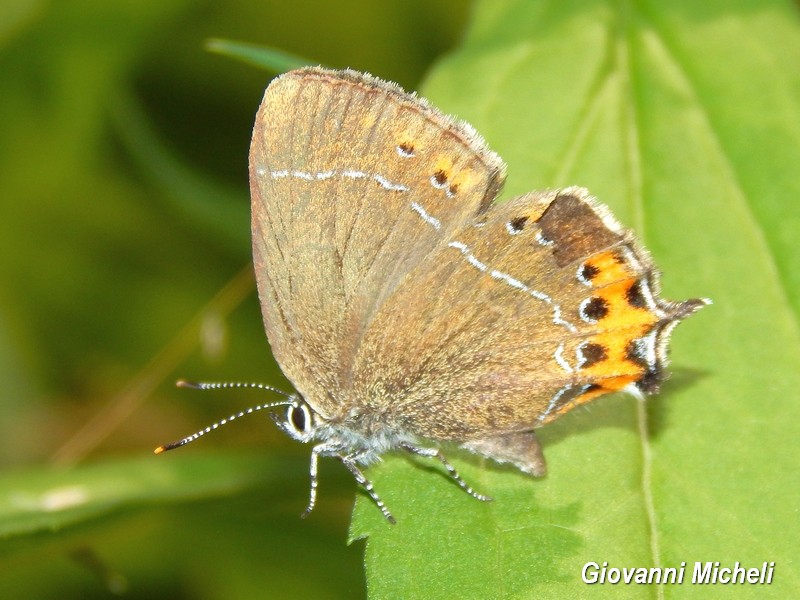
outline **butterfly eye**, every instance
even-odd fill
[[[287,413],[287,421],[286,425],[292,434],[299,439],[305,437],[310,433],[311,423],[311,417],[308,407],[303,403],[297,403],[289,406]]]

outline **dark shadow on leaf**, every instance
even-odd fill
[[[709,371],[687,368],[672,369],[672,375],[662,386],[661,393],[647,398],[648,430],[651,438],[656,438],[669,427],[669,415],[671,410],[670,399],[673,393],[692,388],[701,380],[712,375]],[[702,402],[702,398],[698,396],[697,401]]]
[[[636,402],[631,396],[622,393],[606,396],[579,407],[553,423],[539,430],[544,443],[546,456],[547,449],[574,435],[579,435],[600,429],[613,428],[625,429],[637,427],[635,420],[631,418],[631,411],[626,408],[626,404]],[[663,385],[660,393],[647,397],[646,402],[649,419],[648,428],[651,436],[656,437],[666,428],[671,396],[679,391],[693,387],[702,379],[712,374],[708,372],[694,369],[682,368],[672,370],[672,375]]]

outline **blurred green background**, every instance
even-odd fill
[[[253,116],[271,73],[204,50],[204,41],[214,36],[276,47],[329,66],[363,69],[415,89],[432,61],[457,43],[469,17],[469,3],[454,0],[223,2],[180,0],[66,1],[4,0],[0,6],[0,459],[4,497],[0,505],[0,598],[102,598],[115,591],[148,598],[357,597],[365,595],[361,544],[345,545],[355,486],[339,464],[323,461],[319,507],[308,521],[297,518],[306,502],[308,449],[289,441],[261,416],[235,424],[185,451],[153,458],[151,449],[249,405],[270,400],[264,394],[175,390],[175,378],[260,381],[291,390],[270,357],[248,265],[250,259],[247,154]],[[26,506],[66,508],[82,499],[74,481],[109,486],[89,507],[92,518],[57,510],[58,518],[25,520]],[[168,461],[181,461],[190,477],[176,482]],[[115,493],[131,487],[140,501],[121,505]],[[12,491],[24,487],[41,493],[21,497]],[[67,466],[78,468],[75,478],[63,474]],[[211,455],[227,457],[215,467]]]

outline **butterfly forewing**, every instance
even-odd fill
[[[250,155],[253,249],[255,270],[267,334],[276,360],[304,398],[323,416],[331,416],[352,400],[353,363],[364,334],[375,315],[411,272],[493,199],[502,183],[503,164],[471,130],[455,123],[397,87],[351,71],[335,73],[308,68],[277,78],[268,88],[256,118]]]

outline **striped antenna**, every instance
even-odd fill
[[[177,387],[204,390],[242,388],[252,388],[275,392],[285,397],[286,400],[272,403],[257,405],[244,410],[219,421],[175,442],[160,446],[154,450],[155,455],[183,446],[196,440],[208,433],[241,417],[266,409],[294,404],[296,400],[294,396],[283,391],[260,383],[224,382],[189,382],[182,379],[175,383]]]

